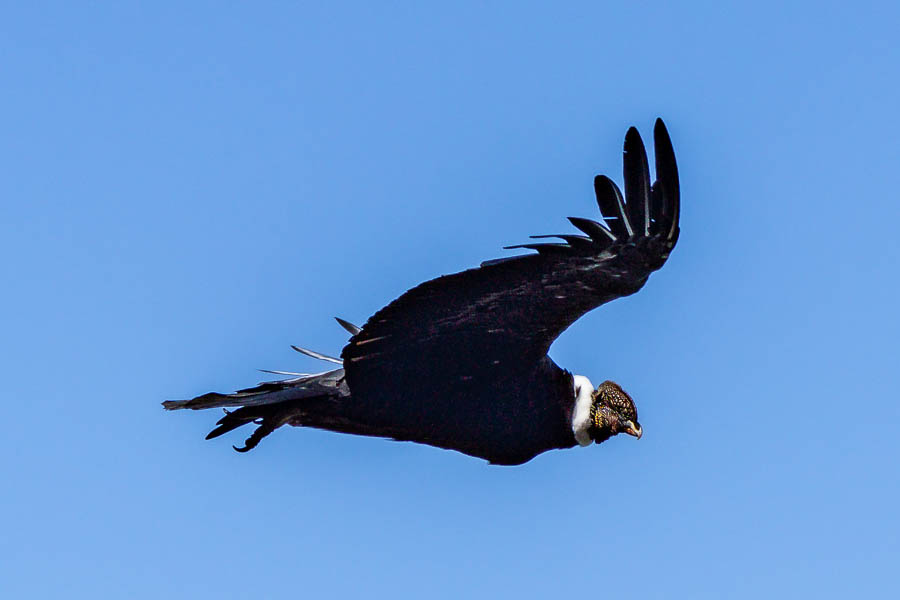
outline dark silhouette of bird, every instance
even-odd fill
[[[163,402],[166,410],[230,407],[206,438],[211,439],[250,423],[257,427],[238,451],[246,452],[283,424],[416,442],[457,451],[503,465],[519,465],[546,451],[600,443],[622,432],[640,438],[642,433],[633,399],[617,384],[607,380],[595,389],[587,377],[572,374],[556,365],[547,354],[552,342],[583,314],[609,301],[637,292],[667,259],[679,236],[679,182],[672,144],[662,120],[656,120],[654,132],[656,182],[651,185],[647,155],[637,129],[629,128],[624,142],[624,196],[613,180],[601,175],[593,181],[602,221],[571,217],[569,221],[585,235],[533,236],[561,240],[512,246],[537,252],[483,262],[480,267],[430,280],[410,290],[371,316],[362,328],[337,319],[352,336],[338,359],[294,346],[294,350],[341,366],[315,375],[270,371],[291,378],[262,384],[230,394],[208,393],[189,400]]]

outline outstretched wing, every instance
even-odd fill
[[[662,121],[657,119],[654,131],[657,180],[651,185],[647,157],[638,131],[632,127],[626,134],[624,150],[624,197],[614,182],[604,175],[594,178],[595,191],[603,222],[571,217],[570,222],[587,235],[536,236],[560,238],[562,243],[538,243],[512,247],[534,249],[538,253],[486,262],[481,267],[435,279],[415,287],[372,316],[342,351],[348,384],[354,397],[400,398],[431,385],[442,390],[456,382],[486,380],[501,368],[506,377],[529,373],[544,356],[556,337],[586,312],[610,300],[638,291],[652,272],[662,266],[677,241],[679,230],[679,189],[677,169],[670,138]]]

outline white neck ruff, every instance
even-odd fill
[[[573,375],[575,404],[573,412],[572,425],[572,429],[576,440],[580,446],[587,446],[591,444],[592,440],[589,434],[589,429],[591,425],[590,411],[593,399],[592,396],[595,389],[590,381],[587,377],[578,375]]]

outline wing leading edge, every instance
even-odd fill
[[[585,235],[534,236],[558,238],[560,243],[532,243],[509,247],[531,249],[538,253],[486,262],[480,267],[435,279],[414,287],[374,315],[343,349],[342,356],[352,394],[359,402],[371,395],[401,403],[414,389],[419,394],[421,381],[430,381],[440,388],[457,382],[491,378],[493,371],[502,367],[506,376],[520,372],[525,377],[543,357],[556,337],[583,314],[613,299],[634,293],[642,287],[651,272],[660,268],[677,242],[679,231],[680,192],[674,152],[665,125],[658,118],[654,130],[656,179],[651,185],[647,155],[639,133],[633,126],[626,134],[624,149],[624,196],[614,181],[603,175],[596,176],[594,186],[602,221],[573,217],[568,220]]]

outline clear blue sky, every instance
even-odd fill
[[[268,4],[266,3],[6,3],[0,11],[0,281],[3,447],[0,460],[0,591],[4,597],[55,598],[538,597],[744,598],[893,596],[900,548],[898,318],[900,101],[897,3],[619,3],[516,3]],[[541,456],[521,468],[502,468],[429,447],[295,429],[280,430],[247,456],[230,450],[242,435],[204,442],[216,413],[163,413],[159,401],[254,384],[261,368],[306,370],[318,366],[288,349],[291,342],[337,354],[347,337],[331,316],[360,321],[423,279],[473,266],[534,234],[569,231],[566,215],[594,216],[591,177],[602,172],[621,180],[621,140],[632,123],[648,136],[657,115],[667,120],[680,163],[683,194],[682,238],[668,263],[639,294],[606,306],[576,323],[551,349],[557,362],[596,381],[615,378],[637,399],[645,436]]]

